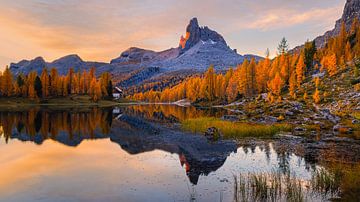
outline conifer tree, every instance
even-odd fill
[[[46,68],[43,68],[41,76],[40,80],[41,78],[42,90],[42,97],[45,98],[49,96],[50,85],[49,85],[50,83],[49,76]]]
[[[51,68],[50,73],[50,94],[54,96],[56,96],[57,92],[57,88],[58,76],[59,78],[58,72],[56,68]]]
[[[318,89],[317,87],[313,96],[314,101],[316,104],[320,103],[321,99],[319,90]]]
[[[294,100],[296,97],[296,88],[297,84],[296,79],[296,73],[294,70],[291,74],[289,81],[289,91],[290,95]]]
[[[278,46],[278,54],[281,55],[282,55],[288,52],[288,50],[289,46],[287,41],[285,37],[283,37],[280,42]]]
[[[41,98],[43,94],[42,90],[43,90],[42,88],[42,84],[41,80],[39,76],[36,76],[34,83],[34,89],[38,98]]]
[[[215,98],[215,76],[214,67],[212,66],[211,65],[205,74],[205,83],[204,90],[205,96],[209,101],[213,101]]]
[[[299,89],[301,86],[301,84],[304,78],[304,67],[305,69],[304,58],[302,54],[301,54],[299,58],[299,60],[297,64],[296,69],[297,85]]]
[[[5,96],[12,96],[13,92],[13,87],[14,89],[13,82],[13,76],[9,68],[7,67],[6,67],[4,72],[1,78],[2,78],[1,84],[2,90],[2,94]]]
[[[269,88],[270,88],[273,95],[280,96],[281,90],[284,84],[284,82],[281,77],[279,73],[277,73],[274,78],[269,84]]]

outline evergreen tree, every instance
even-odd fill
[[[41,73],[41,77],[40,80],[41,78],[42,90],[42,97],[45,98],[49,96],[50,85],[50,81],[48,73],[46,68],[43,68],[42,75]]]
[[[299,58],[299,60],[296,67],[297,83],[298,88],[300,88],[303,80],[304,80],[304,67],[305,69],[304,58],[302,54],[301,54]]]
[[[41,98],[39,97],[41,97],[43,93],[42,92],[42,84],[41,80],[39,76],[36,76],[34,83],[34,89],[36,93],[37,97]]]
[[[296,77],[296,73],[294,70],[291,74],[289,81],[289,91],[290,95],[294,100],[296,97],[296,84],[297,86]]]
[[[109,79],[108,84],[106,88],[108,97],[111,98],[113,97],[112,90],[113,92],[113,85],[111,79],[110,81]]]
[[[285,37],[283,37],[280,42],[278,46],[278,54],[281,55],[282,55],[288,52],[289,45]]]
[[[304,53],[304,62],[306,67],[308,71],[312,68],[314,57],[317,51],[315,41],[310,41],[312,42],[307,41],[305,44]]]
[[[211,65],[208,69],[206,73],[205,74],[205,80],[204,93],[205,93],[204,97],[208,99],[209,101],[213,101],[215,98],[215,76],[214,67]]]
[[[1,84],[2,90],[1,88],[3,96],[12,96],[14,86],[13,83],[13,77],[12,73],[8,67],[6,67],[4,72],[1,78],[2,78]]]

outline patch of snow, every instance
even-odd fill
[[[210,43],[212,44],[216,44],[218,42],[214,42],[214,41],[210,39]]]

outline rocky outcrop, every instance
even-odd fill
[[[188,50],[194,46],[201,41],[210,41],[222,43],[227,46],[226,42],[222,36],[216,32],[208,28],[207,26],[203,27],[199,27],[198,21],[197,18],[192,18],[194,19],[191,19],[189,24],[186,29],[186,35],[185,37],[181,36],[180,43],[181,53],[182,53]]]
[[[353,20],[357,18],[359,19],[360,17],[360,1],[358,0],[347,0],[344,8],[342,17],[338,20],[336,22],[334,29],[327,31],[325,34],[314,39],[317,47],[323,47],[326,43],[327,39],[331,37],[336,36],[340,31],[342,22],[344,22],[346,26],[347,29],[349,30],[352,24]],[[300,51],[303,46],[298,46],[293,49],[293,51]]]
[[[342,22],[344,22],[346,26],[347,29],[351,29],[350,28],[354,19],[358,18],[359,20],[360,6],[360,1],[358,0],[347,0],[344,9],[342,17],[336,22],[334,29],[327,32],[322,36],[317,37],[315,40],[317,47],[323,47],[325,44],[327,39],[336,35],[339,34],[341,27]]]

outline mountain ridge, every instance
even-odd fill
[[[97,70],[97,74],[107,71],[111,73],[120,86],[122,82],[127,83],[126,78],[133,77],[137,73],[143,76],[136,76],[136,82],[129,82],[133,85],[141,84],[146,80],[150,79],[154,80],[159,79],[156,77],[170,76],[177,72],[183,72],[184,75],[204,72],[210,65],[214,65],[217,70],[224,70],[242,63],[244,59],[253,57],[258,60],[262,57],[251,55],[244,56],[239,54],[234,50],[229,47],[222,35],[211,29],[206,26],[200,28],[197,18],[192,18],[186,28],[186,33],[185,37],[181,35],[178,47],[168,49],[161,51],[156,51],[135,47],[131,47],[124,51],[117,57],[108,62],[92,62],[84,61],[77,55],[73,54],[62,57],[51,62],[46,62],[41,56],[31,60],[23,60],[17,63],[10,63],[10,70],[15,74],[23,73],[27,74],[31,71],[41,72],[44,67],[50,68],[54,67],[57,68],[60,74],[65,74],[70,67],[73,67],[75,71],[82,70],[89,70],[93,65]],[[148,77],[144,72],[152,72]]]

